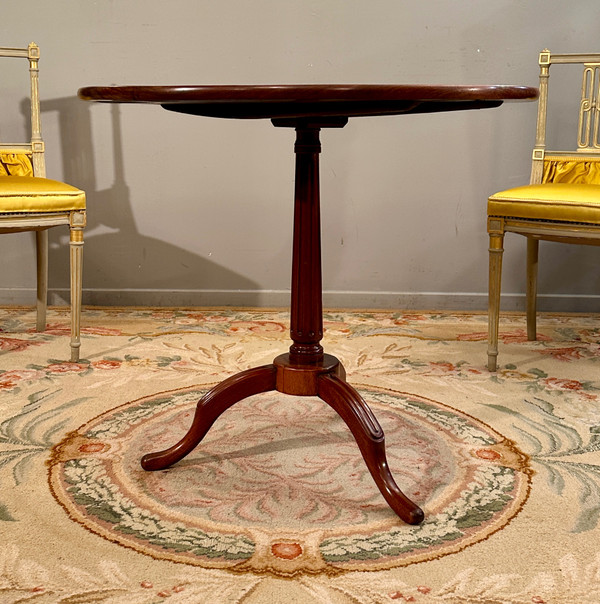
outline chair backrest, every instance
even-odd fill
[[[600,184],[600,53],[584,54],[555,54],[546,49],[539,54],[540,75],[538,112],[535,145],[532,158],[531,184],[560,182],[565,183]],[[579,64],[582,68],[582,80],[577,133],[577,147],[569,151],[550,151],[546,149],[546,127],[548,107],[549,73],[552,64]]]
[[[27,59],[29,66],[30,92],[30,111],[31,137],[29,143],[4,143],[0,140],[0,176],[30,176],[45,177],[44,143],[41,136],[41,121],[38,82],[38,63],[40,54],[38,45],[30,43],[27,48],[10,48],[0,47],[0,57],[20,58]]]

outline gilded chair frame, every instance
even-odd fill
[[[600,53],[582,54],[555,54],[546,49],[539,54],[539,98],[535,144],[533,151],[530,184],[535,185],[553,182],[553,169],[562,162],[600,162]],[[501,276],[504,235],[508,231],[527,237],[526,267],[527,271],[526,300],[527,339],[536,340],[537,282],[539,251],[539,241],[543,240],[590,245],[600,245],[600,224],[585,221],[571,222],[567,219],[529,218],[492,215],[488,209],[489,259],[489,321],[488,344],[488,369],[495,372],[497,368]],[[583,66],[583,72],[578,127],[577,148],[573,151],[550,151],[546,149],[546,132],[548,105],[548,88],[550,67],[555,64],[579,64]]]
[[[70,234],[70,291],[71,313],[71,361],[78,361],[80,352],[80,336],[82,285],[83,230],[86,225],[86,210],[78,209],[66,211],[30,212],[0,212],[0,233],[10,233],[34,231],[36,236],[37,282],[36,327],[37,331],[44,331],[46,324],[48,285],[48,229],[55,226],[68,225]],[[21,175],[45,178],[46,173],[44,153],[45,149],[41,133],[41,120],[39,94],[39,47],[34,43],[30,43],[27,48],[14,48],[0,47],[0,58],[9,57],[27,60],[29,64],[31,137],[30,142],[17,144],[0,142],[0,159],[3,153],[13,157],[21,157],[24,166],[31,166]]]

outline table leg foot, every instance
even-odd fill
[[[409,524],[420,524],[424,518],[424,512],[404,494],[397,485],[388,467],[385,449],[385,440],[383,431],[373,413],[357,391],[351,386],[335,375],[327,374],[319,376],[318,383],[318,396],[333,408],[345,422],[351,431],[358,445],[367,466],[377,486],[390,507],[401,519]]]
[[[218,417],[226,410],[237,402],[250,396],[275,389],[276,368],[272,364],[247,370],[226,379],[211,390],[199,400],[191,427],[183,438],[173,446],[165,450],[144,455],[141,460],[142,468],[146,470],[160,470],[166,468],[180,460],[193,450],[200,442]]]

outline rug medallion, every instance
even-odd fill
[[[348,570],[376,570],[401,566],[442,557],[485,539],[508,524],[524,505],[529,493],[531,473],[528,458],[515,444],[475,418],[435,401],[418,396],[370,386],[357,387],[384,428],[389,465],[401,489],[425,510],[426,520],[421,526],[407,526],[393,514],[377,489],[346,425],[325,403],[314,397],[295,397],[273,392],[250,397],[232,407],[218,419],[201,444],[187,457],[168,469],[156,472],[142,471],[139,461],[142,454],[167,448],[179,440],[191,424],[196,402],[207,390],[203,386],[165,392],[131,402],[98,416],[69,434],[53,448],[48,464],[51,491],[71,519],[108,540],[159,559],[205,567],[291,576],[300,573],[336,573]]]

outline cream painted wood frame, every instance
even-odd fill
[[[539,99],[535,145],[532,156],[531,185],[542,184],[545,161],[558,160],[562,157],[593,158],[598,160],[600,152],[600,53],[588,54],[555,54],[546,49],[539,54],[540,73],[539,86]],[[488,369],[496,372],[497,366],[502,259],[504,235],[507,231],[527,236],[527,253],[526,264],[527,276],[526,299],[527,335],[529,340],[536,340],[536,308],[539,241],[543,240],[590,245],[600,245],[600,224],[593,223],[560,221],[548,216],[543,219],[531,219],[506,216],[496,216],[488,214],[489,254],[489,320],[488,343]],[[546,151],[546,134],[549,70],[552,64],[577,64],[583,67],[581,98],[578,125],[577,149],[569,151]],[[510,204],[518,204],[517,200]]]
[[[79,361],[82,288],[82,272],[83,230],[86,224],[86,210],[54,211],[36,213],[28,212],[19,212],[17,207],[15,212],[4,210],[0,212],[0,233],[10,233],[32,231],[36,233],[37,279],[37,313],[36,330],[43,331],[46,325],[48,278],[48,229],[55,226],[68,225],[70,232],[70,280],[71,302],[71,348],[70,361]],[[0,57],[25,58],[29,64],[31,95],[30,99],[31,115],[31,141],[27,143],[12,144],[0,142],[0,151],[25,152],[31,156],[34,176],[45,178],[44,143],[41,136],[41,122],[38,83],[38,63],[40,54],[38,45],[32,43],[26,48],[0,48]]]

